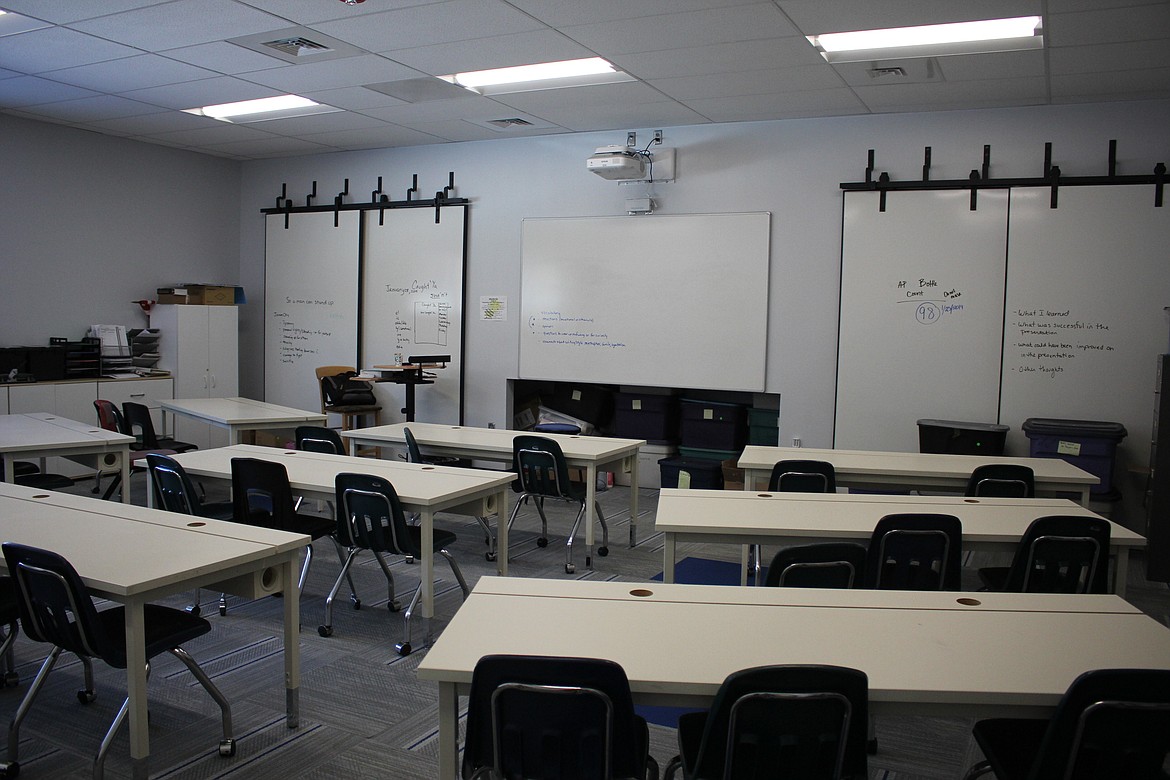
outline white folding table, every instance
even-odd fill
[[[164,415],[164,430],[166,414],[185,416],[227,429],[229,433],[229,444],[241,444],[241,434],[246,431],[285,429],[302,425],[325,425],[326,414],[297,409],[241,397],[217,398],[161,399],[160,406]]]
[[[413,422],[340,432],[349,440],[352,454],[364,446],[406,445],[403,429],[408,427],[420,446],[430,453],[511,464],[513,459],[513,438],[530,432]],[[586,486],[587,521],[585,525],[586,563],[591,567],[594,543],[596,480],[597,471],[629,471],[630,477],[629,506],[630,516],[630,547],[637,544],[638,494],[638,451],[647,443],[643,440],[563,434],[539,433],[538,435],[555,440],[561,447],[569,467],[583,469]]]
[[[1042,516],[1062,514],[1097,518],[1111,525],[1109,553],[1115,561],[1112,580],[1113,591],[1124,596],[1130,553],[1145,546],[1146,538],[1067,499],[972,498],[953,496],[875,495],[861,494],[827,494],[665,489],[660,492],[655,527],[664,533],[664,582],[673,582],[678,544],[688,542],[746,545],[771,544],[781,546],[827,541],[868,541],[877,522],[888,513],[938,513],[958,516],[963,526],[963,551],[991,551],[1012,553],[1031,521]],[[746,584],[747,566],[741,568],[741,584]]]
[[[191,451],[174,456],[189,474],[208,479],[231,480],[231,459],[240,456],[274,461],[284,465],[294,492],[306,498],[333,501],[335,497],[335,478],[338,473],[353,472],[381,476],[392,483],[406,512],[419,513],[422,532],[421,549],[422,616],[429,621],[434,615],[433,521],[435,513],[442,512],[485,518],[490,515],[497,515],[497,572],[507,575],[507,501],[513,475],[505,473],[281,449],[251,445],[235,445],[230,447]]]
[[[147,718],[147,689],[143,607],[152,601],[197,587],[212,586],[245,595],[275,591],[296,592],[299,551],[310,541],[306,536],[98,500],[92,498],[7,484],[0,485],[0,532],[2,539],[51,550],[68,559],[92,594],[125,605],[130,742],[133,778],[148,777],[149,740]],[[294,729],[299,723],[299,599],[289,597],[283,600],[283,646],[287,725]]]
[[[907,489],[963,493],[972,472],[978,466],[990,463],[1020,464],[1034,470],[1036,495],[1075,494],[1082,505],[1088,506],[1090,487],[1099,483],[1098,477],[1059,458],[1013,457],[780,447],[752,445],[744,448],[738,462],[739,467],[745,470],[745,490],[761,490],[767,488],[772,468],[781,459],[808,459],[826,461],[834,466],[837,486],[888,490]]]
[[[439,779],[458,778],[459,696],[467,694],[475,664],[483,655],[501,653],[610,658],[625,669],[636,704],[708,707],[725,676],[737,670],[768,664],[834,664],[860,669],[868,675],[870,706],[875,714],[911,714],[953,717],[1047,717],[1074,678],[1085,670],[1115,667],[1170,669],[1170,630],[1115,595],[1067,595],[753,588],[645,583],[483,578],[418,667],[419,677],[439,684]]]
[[[122,503],[130,503],[129,479],[130,475],[130,444],[135,441],[134,437],[106,430],[94,424],[76,421],[49,413],[35,413],[0,415],[0,454],[4,455],[4,481],[11,484],[14,480],[14,459],[19,456],[43,458],[51,456],[63,456],[105,472],[118,469],[122,478]]]

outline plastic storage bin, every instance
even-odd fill
[[[779,441],[778,428],[778,409],[769,409],[749,408],[748,413],[748,420],[749,428],[748,441],[749,445],[770,446],[777,446]]]
[[[747,408],[739,404],[723,403],[682,399],[680,403],[680,446],[706,449],[739,451],[745,446],[747,435]]]
[[[581,383],[558,383],[550,397],[544,399],[545,406],[567,415],[587,422],[597,427],[604,427],[611,421],[613,413],[613,393],[611,387]]]
[[[1091,497],[1103,500],[1116,500],[1121,494],[1114,488],[1112,476],[1115,462],[1117,445],[1126,437],[1127,431],[1122,424],[1114,422],[1040,418],[1028,418],[1023,424],[1022,429],[1030,442],[1030,454],[1034,457],[1054,457],[1063,459],[1099,478],[1101,483],[1089,489]]]
[[[652,444],[671,444],[678,442],[679,432],[679,408],[677,396],[668,395],[618,392],[614,396],[614,435],[623,438],[643,439]]]
[[[1004,454],[1006,436],[1010,426],[997,424],[929,419],[918,419],[920,453],[980,455],[999,456]]]
[[[675,488],[680,486],[680,477],[684,473],[688,476],[681,480],[685,483],[689,480],[689,487],[697,489],[721,489],[723,485],[722,466],[720,461],[679,457],[663,459],[659,461],[661,488]]]

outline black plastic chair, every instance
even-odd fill
[[[426,455],[422,454],[416,439],[408,427],[404,427],[403,432],[407,447],[407,461],[413,463],[459,467],[463,464],[460,459],[452,456],[432,455]],[[484,558],[489,561],[495,561],[497,556],[496,551],[496,541],[486,517],[476,516],[476,520],[485,536],[485,544],[488,548]],[[418,518],[413,515],[411,519],[412,525]],[[408,556],[408,562],[413,561]]]
[[[649,753],[648,723],[635,713],[626,672],[615,662],[601,659],[516,655],[487,655],[479,660],[473,672],[468,704],[466,740],[462,766],[463,780],[475,777],[525,778],[532,780],[609,780],[613,778],[658,779],[658,766]]]
[[[77,655],[83,662],[86,688],[77,694],[82,703],[92,702],[96,696],[93,681],[92,659],[99,659],[114,668],[125,669],[127,665],[123,606],[98,612],[84,584],[70,563],[57,553],[14,543],[3,543],[3,552],[8,569],[17,583],[22,624],[29,639],[54,645],[17,709],[9,727],[7,761],[0,768],[4,777],[15,777],[19,771],[19,729],[49,674],[65,650]],[[144,608],[145,649],[150,673],[149,660],[165,651],[180,659],[220,707],[223,733],[218,752],[224,756],[234,756],[236,749],[229,702],[181,645],[210,631],[211,627],[206,620],[181,610],[147,603]],[[94,777],[101,778],[105,760],[116,733],[128,713],[129,701],[127,697],[101,743],[94,765]]]
[[[951,515],[922,513],[890,514],[879,520],[871,537],[865,569],[865,587],[873,589],[917,590],[941,590],[956,591],[961,589],[961,548],[962,532],[960,519]]]
[[[773,558],[763,585],[770,587],[799,587],[850,588],[861,587],[868,549],[863,545],[847,542],[831,542],[789,547],[780,550]]]
[[[1034,519],[1022,536],[1010,567],[987,567],[979,569],[980,579],[988,590],[1013,592],[1068,593],[1108,593],[1108,556],[1111,532],[1110,522],[1100,518],[1071,515],[1055,515]]]
[[[180,453],[198,449],[195,444],[179,441],[171,437],[157,436],[149,408],[145,405],[134,402],[123,402],[122,407],[122,415],[125,428],[124,432],[137,438],[139,442],[138,450],[154,450],[165,449]]]
[[[25,461],[18,461],[13,463],[14,483],[40,490],[60,490],[74,486],[74,480],[61,474],[41,472],[39,467],[33,463]],[[4,459],[0,456],[0,470],[4,465]]]
[[[383,478],[365,474],[341,473],[334,478],[338,511],[336,539],[349,550],[339,575],[326,600],[325,623],[317,629],[323,638],[332,635],[332,602],[356,555],[364,549],[373,552],[387,579],[389,610],[398,611],[401,605],[396,599],[393,576],[383,558],[383,553],[421,557],[422,528],[407,524],[402,505],[392,484]],[[466,600],[469,589],[458,565],[446,548],[457,540],[454,533],[433,528],[433,552],[446,558]],[[404,613],[404,639],[396,645],[396,651],[403,656],[412,653],[410,621],[422,592],[421,581]]]
[[[769,480],[769,490],[773,492],[793,492],[832,493],[836,492],[835,470],[831,463],[817,460],[781,460],[774,465]]]
[[[312,541],[332,535],[336,525],[333,518],[297,513],[285,466],[279,462],[250,458],[232,458],[231,463],[233,506],[233,518],[235,522],[307,535]],[[310,543],[306,548],[306,556],[298,582],[298,594],[302,591],[313,557],[313,547]],[[221,599],[220,612],[226,614],[226,601]]]
[[[1034,472],[1030,467],[1017,464],[1003,464],[998,463],[982,465],[976,468],[969,479],[965,494],[970,497],[991,497],[1030,498],[1035,496]]]
[[[182,514],[220,520],[232,520],[234,516],[234,506],[232,501],[214,502],[203,502],[184,468],[170,456],[150,451],[145,457],[156,508]],[[196,589],[193,600],[187,611],[195,615],[201,614],[200,590]],[[221,595],[221,602],[226,603],[226,597]]]
[[[4,671],[0,676],[0,688],[14,686],[19,683],[19,676],[16,671],[15,658],[15,644],[19,631],[19,619],[20,615],[18,597],[15,581],[12,577],[0,576],[0,624],[6,627],[0,646],[0,662]]]
[[[686,780],[755,780],[763,778],[812,780],[861,779],[867,777],[868,679],[862,671],[844,667],[816,665],[781,665],[758,667],[735,672],[725,678],[708,712],[684,713],[678,720],[679,754],[668,765],[663,778],[670,780],[680,767]]]
[[[1167,757],[1170,753],[1170,670],[1106,669],[1085,672],[1072,682],[1050,720],[1005,718],[977,721],[972,732],[985,757],[967,772],[965,780],[993,772],[997,780],[1045,780],[1049,778],[1086,780],[1167,780]]]
[[[122,414],[113,402],[101,398],[93,402],[100,425],[103,429],[128,435],[133,435]],[[166,448],[146,448],[141,442],[130,445],[130,475],[147,472],[146,456],[153,453],[165,455],[175,455],[177,450]],[[121,472],[115,474],[101,497],[107,501],[121,486]],[[95,475],[94,493],[100,492],[100,469]]]
[[[297,426],[294,431],[295,445],[298,450],[330,454],[347,455],[347,448],[339,433],[334,429],[318,426]]]
[[[772,492],[836,493],[835,469],[831,463],[817,460],[788,459],[779,461],[774,465],[769,480],[768,490]],[[761,545],[749,545],[749,569],[758,584],[763,552]]]
[[[539,547],[547,546],[547,518],[544,511],[544,499],[549,498],[578,504],[579,509],[566,540],[565,573],[575,573],[575,566],[572,559],[574,539],[587,509],[586,505],[587,487],[583,483],[570,481],[566,459],[558,443],[546,437],[518,434],[513,441],[513,470],[517,475],[512,489],[520,494],[508,522],[509,532],[521,506],[531,498],[541,519],[542,531],[536,542]],[[602,526],[603,540],[596,553],[602,557],[608,555],[608,527],[599,504],[595,501],[595,510]],[[592,559],[587,554],[585,566],[592,567]]]

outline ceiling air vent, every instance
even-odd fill
[[[899,79],[906,78],[907,74],[905,68],[898,66],[891,66],[889,67],[874,67],[869,69],[868,72],[871,78],[897,78]]]
[[[513,127],[524,127],[533,126],[533,123],[521,118],[507,118],[505,119],[499,119],[487,120],[487,124],[502,129],[507,129]]]
[[[333,51],[330,47],[303,37],[291,37],[265,42],[262,45],[291,56],[298,57],[324,52]]]

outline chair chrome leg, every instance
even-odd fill
[[[346,564],[347,551],[335,537],[330,537],[334,544],[339,560],[342,565],[342,570],[345,575],[350,587],[351,593],[350,600],[355,609],[360,609],[360,600],[357,595],[351,572]],[[349,548],[350,552],[356,548]]]
[[[575,572],[575,566],[572,561],[573,545],[576,535],[586,510],[584,502],[582,502],[579,510],[566,540],[566,555],[565,572],[571,574]],[[591,567],[591,554],[587,552],[586,565]]]
[[[990,762],[986,760],[983,760],[973,765],[964,776],[962,780],[974,780],[974,778],[980,777],[991,772],[992,768]]]
[[[469,588],[458,564],[448,551],[441,548],[438,552],[446,559],[462,591],[463,600],[465,601],[469,594]]]
[[[319,636],[326,637],[331,636],[333,632],[332,625],[332,604],[344,578],[348,576],[351,563],[358,552],[358,548],[350,548],[348,556],[342,563],[341,570],[325,601],[325,608],[324,623],[318,627]]]
[[[123,702],[102,741],[95,759],[93,773],[94,780],[102,780],[104,773],[104,764],[109,751],[118,730],[127,717],[130,700],[128,696]],[[146,676],[149,681],[151,667],[149,660],[146,664]]]
[[[19,730],[22,723],[31,708],[33,702],[63,651],[61,647],[54,647],[43,663],[32,683],[20,703],[9,724],[8,738],[7,761],[0,767],[6,775],[10,773],[10,767],[18,766],[19,738]]]
[[[306,552],[306,556],[298,582],[298,594],[303,591],[303,586],[311,565],[313,554],[313,547],[311,543],[305,547]]]
[[[223,735],[219,749],[220,755],[226,756],[235,755],[235,740],[233,736],[233,732],[230,703],[201,667],[197,663],[183,648],[177,647],[170,650],[171,654],[180,659],[200,684],[217,704],[221,710],[221,716]]]
[[[481,516],[476,516],[476,520],[483,530],[485,537],[485,544],[488,548],[488,552],[484,554],[487,561],[492,561],[496,560],[497,554],[496,539],[486,518]]]
[[[412,651],[411,640],[411,618],[420,598],[422,590],[421,582],[419,586],[415,591],[407,608],[403,614],[404,636],[403,640],[396,645],[396,652],[401,656],[409,655]]]
[[[396,593],[394,577],[385,560],[383,553],[374,550],[375,557],[385,576],[387,581],[388,599],[388,609],[393,612],[398,612],[401,608],[401,604],[396,598]]]

